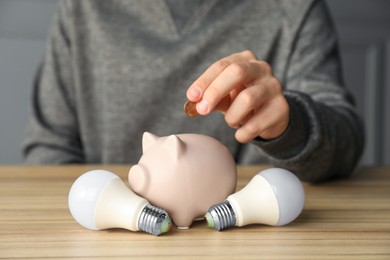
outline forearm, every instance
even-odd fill
[[[347,176],[351,174],[358,161],[363,149],[364,137],[362,123],[350,106],[331,106],[314,100],[306,94],[295,92],[286,92],[286,97],[290,105],[290,124],[287,130],[283,135],[276,139],[268,141],[254,141],[269,156],[272,163],[276,166],[282,167],[291,170],[304,181],[313,182],[323,181],[328,179]]]
[[[33,98],[30,117],[23,145],[23,153],[26,163],[33,164],[52,164],[75,163],[81,163],[85,161],[82,146],[78,132],[76,118],[64,101],[60,96],[56,95],[56,91],[50,90],[42,91],[43,85],[46,79],[42,79],[37,81],[33,91]],[[51,95],[47,96],[42,97],[42,95]]]
[[[81,142],[79,134],[78,121],[76,113],[77,108],[74,100],[73,79],[71,64],[71,47],[68,40],[67,27],[65,22],[67,15],[64,6],[65,2],[61,2],[61,7],[51,28],[46,51],[43,63],[37,74],[32,93],[32,102],[30,118],[23,145],[23,154],[27,163],[42,164],[81,163],[85,161]]]
[[[60,146],[46,145],[42,143],[37,143],[29,145],[24,151],[25,163],[28,164],[66,164],[77,163],[75,164],[85,163],[82,155],[77,151],[64,148]]]
[[[54,164],[77,163],[81,163],[85,162],[81,143],[76,126],[74,118],[70,112],[66,108],[66,106],[50,106],[46,103],[47,99],[39,98],[41,91],[40,85],[43,81],[37,81],[33,91],[33,98],[30,117],[23,144],[23,155],[26,163],[31,164]],[[57,110],[63,111],[67,111],[70,113],[62,114],[58,114]],[[58,99],[56,103],[60,105],[62,100]],[[54,99],[55,95],[51,95],[51,99]],[[58,118],[58,122],[52,119]],[[53,115],[48,111],[52,111]]]

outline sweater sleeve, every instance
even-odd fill
[[[340,64],[337,47],[337,39],[325,6],[321,1],[316,1],[312,5],[296,30],[283,83],[285,90],[285,96],[290,106],[290,124],[283,135],[273,140],[258,140],[254,141],[268,156],[273,164],[293,171],[301,180],[311,182],[318,182],[334,178],[349,176],[353,171],[363,150],[364,142],[364,131],[362,122],[356,112],[353,99],[351,95],[342,83]]]
[[[76,106],[74,102],[73,79],[71,67],[71,40],[69,36],[69,26],[66,24],[68,15],[64,0],[60,4],[50,31],[46,52],[43,63],[38,72],[33,88],[31,113],[29,123],[25,135],[23,146],[23,152],[26,163],[39,164],[79,163],[84,161],[80,139],[78,131],[78,122],[76,114]]]

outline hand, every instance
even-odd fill
[[[239,142],[245,143],[250,141],[258,136],[264,139],[272,139],[281,135],[287,128],[289,121],[289,106],[283,94],[281,83],[273,76],[271,67],[267,62],[257,59],[256,55],[250,51],[244,51],[242,52],[233,54],[218,61],[212,65],[191,85],[187,91],[187,98],[193,102],[197,102],[196,108],[199,115],[207,115],[213,111],[218,110],[224,113],[227,124],[233,128],[237,129],[235,136]]]

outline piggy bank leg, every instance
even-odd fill
[[[189,229],[189,226],[177,226],[177,228],[181,230],[185,230]]]
[[[193,221],[193,214],[189,214],[188,212],[181,212],[180,211],[181,215],[178,215],[172,212],[171,214],[170,214],[173,220],[173,221],[178,229],[183,230],[189,229]]]

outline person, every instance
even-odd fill
[[[23,152],[27,163],[41,164],[90,163],[135,163],[140,159],[142,133],[148,131],[160,136],[182,133],[197,133],[212,136],[224,143],[239,164],[265,163],[291,170],[303,181],[316,182],[351,175],[362,152],[364,141],[364,133],[361,120],[357,114],[352,96],[342,81],[336,34],[324,1],[310,0],[289,1],[285,0],[235,1],[201,0],[161,1],[147,0],[83,1],[61,1],[51,29],[45,56],[34,85],[31,117],[23,146]],[[187,118],[183,111],[183,104],[188,99],[196,104],[199,118]]]

